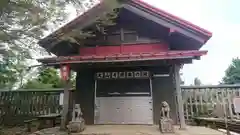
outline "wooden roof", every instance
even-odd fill
[[[109,63],[118,62],[136,61],[140,61],[159,60],[164,60],[168,59],[169,60],[180,59],[184,59],[188,58],[193,59],[198,58],[201,56],[206,54],[208,52],[206,51],[201,51],[194,50],[190,51],[171,51],[159,52],[137,53],[131,53],[117,54],[105,55],[77,56],[68,56],[56,57],[40,59],[38,61],[44,64],[51,64],[55,65],[60,64],[64,64],[91,63],[106,63],[111,62]]]
[[[146,3],[141,0],[126,0],[124,1],[122,0],[120,4],[122,8],[125,8],[137,14],[147,18],[148,19],[154,21],[160,25],[166,27],[170,29],[170,32],[177,32],[194,39],[198,41],[203,45],[205,43],[211,38],[212,34],[211,32],[180,18],[166,12],[160,9],[150,5]],[[112,9],[116,8],[116,6],[109,6],[109,1],[114,1],[112,0],[101,0],[101,2],[86,12],[76,18],[72,21],[62,27],[41,40],[39,41],[39,45],[45,48],[49,48],[49,46],[53,46],[61,41],[59,37],[63,36],[68,33],[72,30],[77,28],[79,29],[83,29],[92,24],[105,12],[112,11]],[[121,0],[117,0],[115,1],[119,1]]]

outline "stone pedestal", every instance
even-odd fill
[[[159,128],[162,133],[174,133],[174,131],[173,120],[169,118],[163,118],[159,120]]]
[[[77,121],[73,121],[69,122],[69,125],[67,126],[69,134],[70,133],[78,133],[84,131],[85,127],[85,123],[84,119]]]

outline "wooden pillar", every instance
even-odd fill
[[[180,68],[180,64],[175,64],[174,63],[173,68],[174,81],[177,99],[178,110],[178,114],[180,122],[180,129],[184,130],[185,129],[186,129],[185,119],[184,116],[184,112],[183,103],[181,90],[180,83],[180,72],[179,74]]]
[[[67,129],[66,127],[68,120],[69,104],[69,100],[70,94],[71,84],[70,79],[71,77],[70,70],[69,66],[64,65],[64,66],[61,67],[61,75],[64,82],[64,91],[63,106],[63,110],[61,116],[62,114],[61,119],[61,124],[60,128],[61,130],[65,130]]]

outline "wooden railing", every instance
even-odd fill
[[[23,121],[31,118],[38,115],[52,113],[59,113],[63,107],[59,103],[60,93],[63,93],[63,89],[50,89],[48,90],[24,90],[8,91],[0,90],[0,125],[10,125],[23,124]],[[232,118],[239,119],[239,114],[234,113],[234,111],[231,106],[232,104],[232,99],[235,97],[240,96],[240,85],[223,85],[219,86],[182,86],[182,91],[184,110],[185,117],[187,121],[191,121],[193,117],[198,116],[203,116],[208,114],[213,108],[214,103],[216,103],[227,106],[227,112],[228,116]],[[72,90],[70,95],[72,96],[74,91]],[[214,110],[216,111],[223,112],[223,110]],[[72,100],[74,98],[69,98]]]
[[[5,90],[0,91],[0,125],[12,125],[23,124],[23,121],[31,118],[38,115],[53,113],[58,113],[61,111],[62,107],[59,103],[60,93],[63,93],[63,89],[51,89],[47,90],[25,90],[7,91],[3,91]]]
[[[240,119],[239,114],[236,114],[234,111],[232,102],[234,97],[236,97],[240,96],[240,85],[212,85],[208,86],[182,86],[182,94],[184,107],[185,119],[191,121],[193,117],[200,116],[206,116],[210,113],[218,114],[223,116],[224,114],[224,110],[226,110],[227,116],[233,119]],[[214,107],[214,104],[219,106],[220,105],[222,109],[216,109],[216,107]],[[224,109],[224,108],[224,103],[226,107],[226,109]]]

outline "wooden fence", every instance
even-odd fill
[[[0,125],[10,125],[23,124],[23,121],[31,118],[38,115],[42,114],[55,113],[59,113],[63,107],[59,103],[60,93],[63,93],[63,89],[50,89],[48,90],[28,90],[6,91],[0,91]],[[240,118],[239,114],[235,114],[232,108],[232,99],[235,97],[240,96],[240,85],[219,85],[217,86],[182,86],[182,94],[183,98],[184,108],[185,117],[187,121],[191,121],[193,116],[202,116],[208,114],[208,112],[214,109],[214,104],[216,103],[222,105],[226,104],[227,108],[227,113],[229,117],[234,118]],[[215,110],[221,113],[224,111],[222,110]],[[70,95],[71,97],[73,94],[73,90]],[[71,100],[74,98],[70,98]]]
[[[240,85],[218,85],[212,86],[214,85],[210,86],[182,86],[182,93],[184,109],[185,116],[186,120],[191,121],[193,116],[206,116],[210,113],[212,112],[216,115],[224,117],[224,111],[226,112],[227,116],[233,119],[240,119],[239,114],[234,113],[233,104],[233,98],[236,97],[240,96]]]
[[[0,125],[9,125],[13,126],[14,125],[23,124],[23,121],[29,119],[33,118],[34,116],[46,114],[51,113],[58,113],[61,111],[62,107],[59,103],[60,95],[60,93],[63,93],[63,89],[50,89],[48,90],[27,90],[7,91],[0,91]]]

